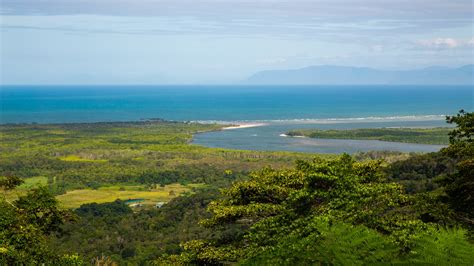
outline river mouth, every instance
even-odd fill
[[[192,143],[208,147],[244,150],[269,151],[289,151],[296,152],[333,154],[346,153],[352,154],[357,152],[380,151],[421,152],[435,152],[440,150],[444,145],[417,144],[411,143],[392,142],[373,140],[331,139],[296,138],[283,135],[290,130],[311,128],[318,129],[344,129],[367,128],[396,127],[444,127],[448,125],[442,120],[429,121],[407,121],[385,122],[363,122],[325,123],[286,123],[282,122],[278,123],[268,123],[258,126],[252,127],[236,128],[231,130],[227,130],[199,133],[194,136]]]

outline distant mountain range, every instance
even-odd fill
[[[250,84],[280,84],[284,85],[295,84],[313,84],[336,85],[377,84],[387,84],[400,85],[404,84],[419,85],[444,85],[448,84],[455,85],[474,85],[474,65],[466,65],[458,68],[438,67],[430,67],[421,69],[400,71],[382,70],[364,67],[354,67],[325,65],[321,66],[311,66],[300,69],[288,70],[271,70],[258,72],[243,82]]]

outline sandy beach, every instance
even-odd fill
[[[308,138],[305,136],[297,136],[299,135],[292,136],[285,134],[281,134],[278,136],[282,137],[286,137],[297,138]]]
[[[240,123],[242,124],[234,125],[222,128],[222,130],[228,130],[244,128],[256,127],[268,125],[264,123]]]

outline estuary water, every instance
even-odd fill
[[[180,121],[197,121],[209,123],[215,122],[232,124],[249,123],[264,123],[265,126],[208,133],[195,135],[194,143],[209,146],[241,149],[292,150],[311,152],[353,152],[357,151],[386,149],[408,151],[431,151],[439,149],[439,146],[428,145],[398,144],[374,141],[318,140],[288,138],[279,136],[290,129],[306,127],[317,128],[407,126],[444,126],[444,115],[454,114],[461,109],[473,111],[473,86],[217,86],[111,86],[0,86],[0,123],[58,123],[120,121],[132,121],[157,118]]]
[[[264,126],[201,133],[194,136],[193,143],[205,146],[234,149],[252,150],[285,151],[291,151],[313,153],[350,153],[387,150],[391,151],[412,152],[432,152],[440,150],[443,146],[441,145],[433,145],[391,142],[371,140],[326,139],[319,139],[296,137],[288,137],[283,134],[294,129],[314,128],[321,129],[342,129],[365,128],[400,127],[433,127],[446,126],[445,122],[441,120],[415,121],[389,121],[383,122],[372,120],[370,122],[360,121],[354,122],[336,121],[329,123],[324,122],[312,121],[302,124],[298,122],[291,123],[279,122],[271,122]]]

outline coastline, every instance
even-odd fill
[[[267,125],[269,124],[263,123],[241,123],[239,124],[227,126],[222,128],[222,130],[229,130],[245,128],[258,127]]]
[[[321,129],[315,128],[297,129],[291,130],[279,136],[286,137],[299,138],[304,137],[316,139],[336,139],[359,140],[373,140],[393,142],[418,144],[439,145],[449,145],[448,133],[453,129],[450,127],[383,127],[381,128],[367,128],[345,129]]]
[[[297,138],[310,138],[306,136],[304,136],[300,135],[302,136],[297,135],[293,136],[282,133],[283,134],[278,135],[281,137]]]

